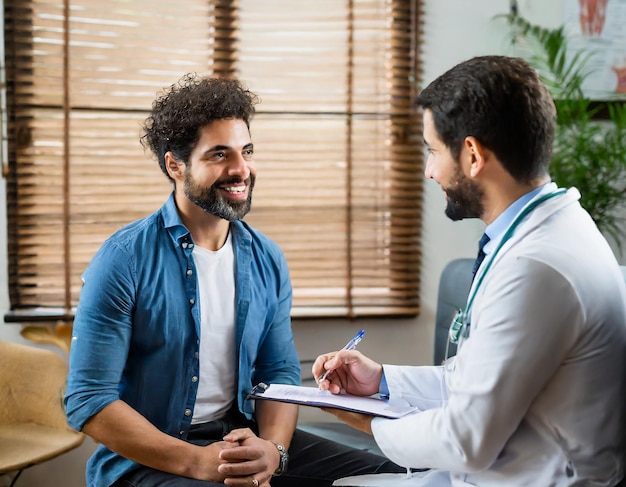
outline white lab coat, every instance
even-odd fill
[[[433,367],[383,366],[391,398],[403,398],[423,411],[397,420],[377,418],[372,421],[373,436],[386,456],[402,466],[427,467],[450,472],[452,486],[614,486],[623,475],[621,451],[626,437],[623,427],[626,410],[626,288],[616,258],[586,212],[579,206],[577,189],[538,205],[497,254],[476,295],[471,315],[470,336],[464,340],[454,361],[446,366]],[[477,275],[474,285],[489,259],[488,255]]]

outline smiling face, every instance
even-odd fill
[[[253,147],[248,128],[243,120],[233,119],[221,119],[201,128],[198,142],[191,155],[184,171],[183,191],[187,199],[208,213],[229,221],[241,220],[250,210],[252,194],[256,173],[253,155]]]
[[[461,220],[467,218],[479,218],[484,214],[483,193],[480,187],[464,173],[460,162],[454,159],[449,148],[439,139],[431,110],[427,108],[424,112],[423,121],[423,130],[424,140],[428,150],[428,157],[426,163],[425,176],[435,180],[441,187],[446,195],[447,203],[445,213],[452,220]],[[462,148],[460,159],[462,158],[466,149]]]

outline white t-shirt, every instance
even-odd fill
[[[197,274],[201,316],[200,361],[200,372],[197,396],[192,420],[192,424],[201,423],[221,418],[230,409],[236,393],[235,314],[235,274],[234,253],[231,234],[229,233],[225,245],[217,251],[211,251],[194,245],[193,254]]]

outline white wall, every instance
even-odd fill
[[[296,345],[303,360],[314,359],[319,353],[342,346],[357,329],[365,328],[368,333],[358,348],[378,361],[390,363],[431,364],[437,287],[440,273],[445,264],[453,258],[475,256],[476,244],[484,226],[480,221],[451,222],[444,215],[444,196],[436,183],[427,180],[424,185],[422,247],[423,261],[421,271],[421,313],[418,318],[394,320],[371,319],[354,322],[343,320],[321,320],[294,322]],[[458,62],[476,55],[489,54],[509,54],[508,32],[504,22],[491,20],[494,15],[508,13],[509,0],[425,0],[425,25],[423,37],[424,85]],[[84,487],[84,462],[95,446],[89,439],[84,446],[64,456],[27,470],[18,482],[18,487]],[[548,2],[537,0],[519,0],[519,12],[531,21],[550,27],[559,25],[562,13],[563,0]],[[6,212],[4,206],[0,210],[0,286],[3,291],[0,296],[0,313],[8,309],[6,262]],[[0,324],[0,340],[22,341],[16,325]],[[3,180],[0,186],[0,201],[5,201],[5,188]]]

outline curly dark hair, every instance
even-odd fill
[[[165,165],[165,154],[170,150],[177,160],[187,163],[193,149],[198,142],[201,128],[216,120],[231,118],[243,120],[249,128],[255,110],[255,106],[259,101],[258,96],[251,92],[239,81],[234,79],[203,77],[193,73],[188,73],[167,89],[153,102],[151,115],[143,123],[143,134],[140,140],[144,148],[149,148],[154,153],[163,172],[171,180]]]

